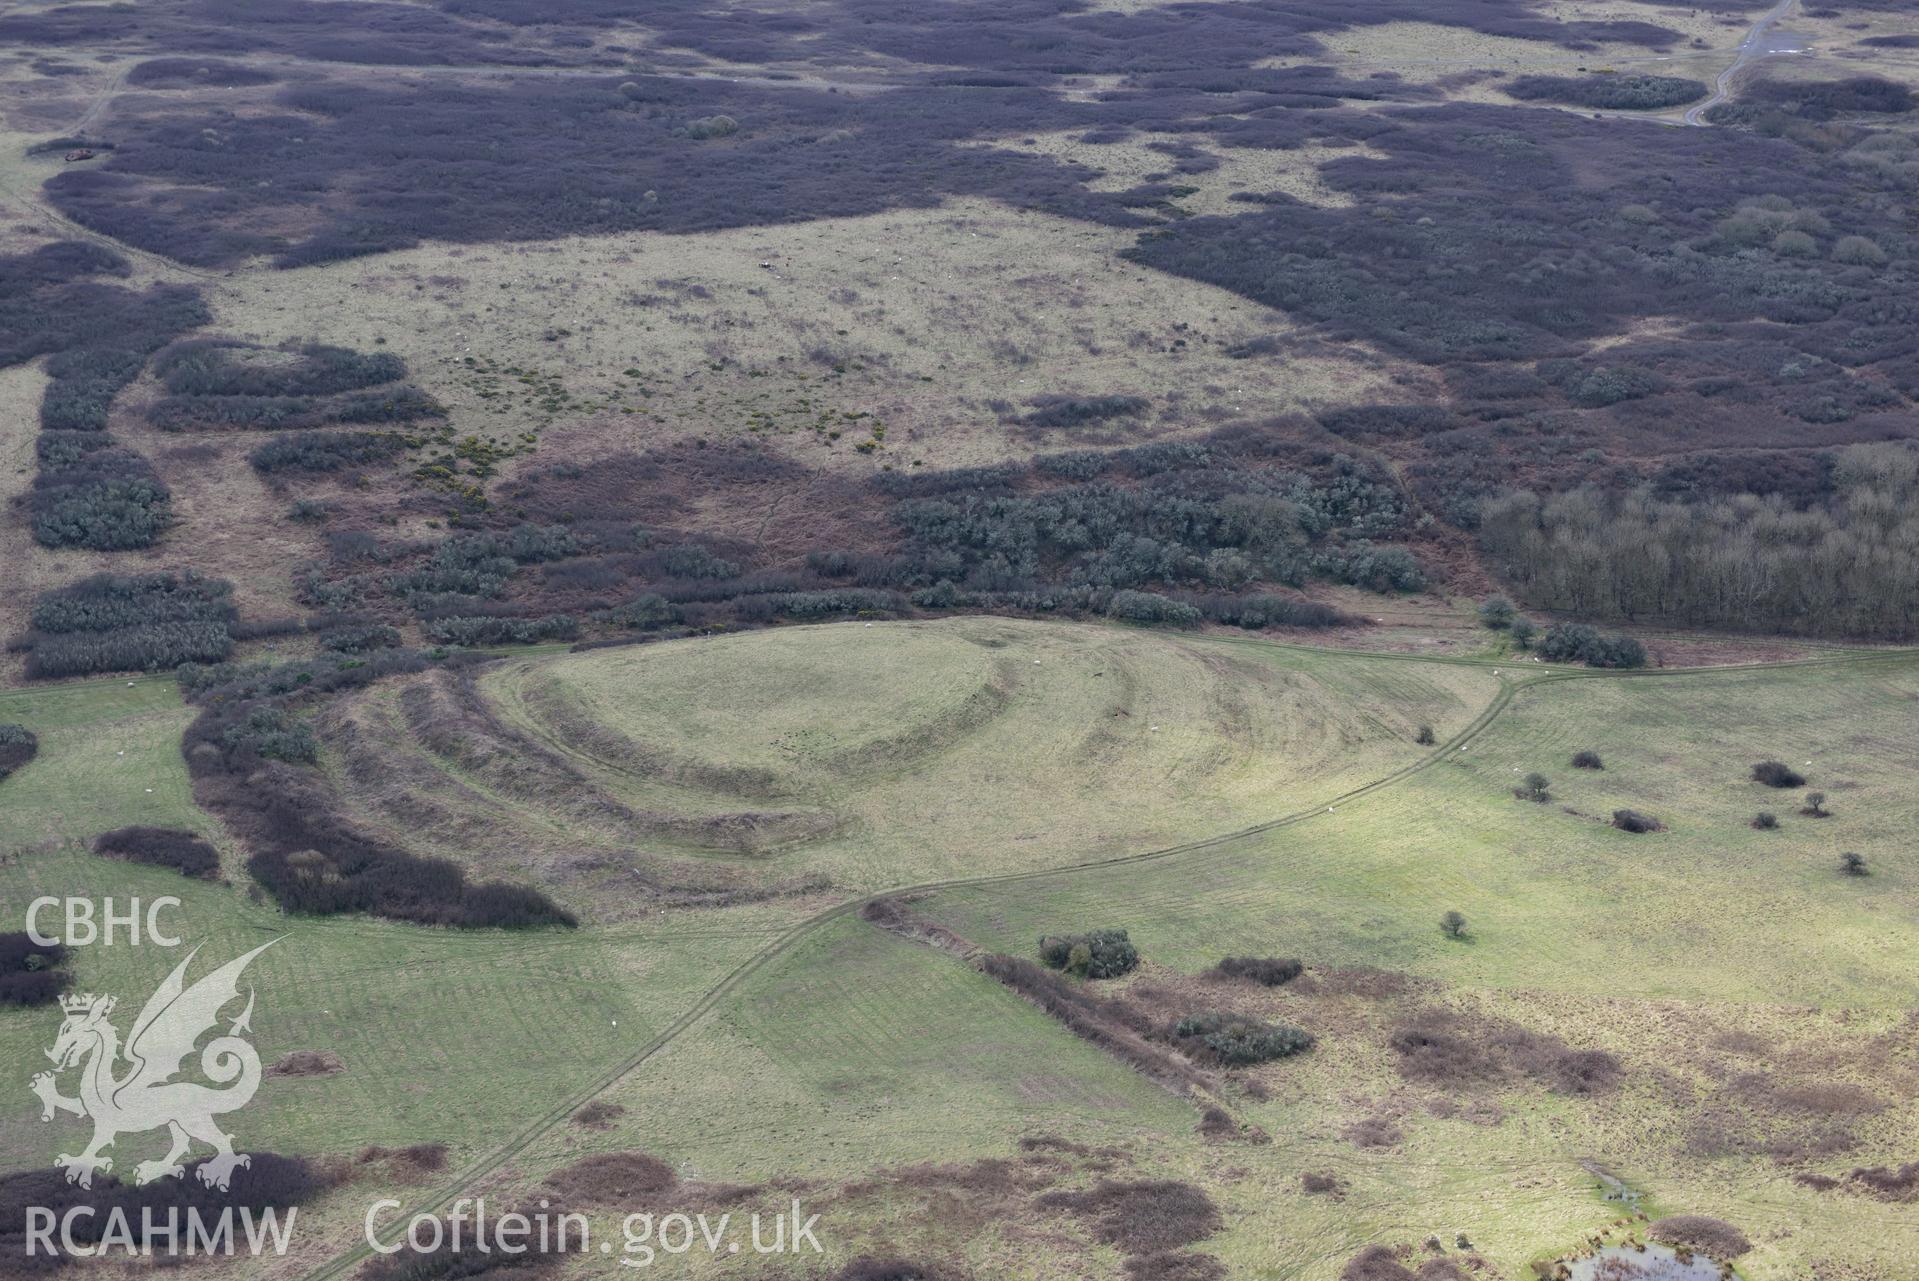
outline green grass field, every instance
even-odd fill
[[[35,727],[43,754],[0,788],[0,899],[11,917],[36,893],[179,895],[190,938],[220,959],[284,933],[256,966],[261,1054],[330,1049],[348,1064],[338,1076],[269,1080],[237,1131],[255,1149],[345,1155],[369,1144],[448,1143],[449,1171],[399,1194],[427,1206],[482,1177],[505,1195],[592,1151],[648,1150],[694,1179],[763,1185],[740,1204],[773,1204],[797,1190],[820,1202],[834,1259],[885,1246],[968,1260],[983,1277],[1113,1276],[1119,1257],[1070,1222],[955,1210],[957,1193],[876,1173],[1013,1155],[1017,1138],[1044,1132],[1114,1149],[1134,1176],[1185,1179],[1212,1195],[1228,1226],[1202,1245],[1238,1276],[1330,1281],[1361,1247],[1467,1234],[1498,1276],[1517,1278],[1616,1215],[1589,1170],[1611,1170],[1662,1212],[1712,1214],[1745,1230],[1749,1281],[1824,1275],[1893,1279],[1919,1243],[1909,1209],[1790,1177],[1908,1161],[1919,1148],[1919,889],[1907,835],[1919,824],[1919,661],[1898,654],[1756,669],[1616,676],[1296,649],[1259,642],[976,619],[807,628],[499,664],[478,685],[497,751],[447,747],[453,694],[380,686],[333,724],[326,765],[371,816],[393,822],[339,743],[349,722],[402,769],[391,788],[473,808],[474,825],[422,832],[430,849],[498,823],[464,857],[588,905],[588,927],[568,934],[465,934],[358,920],[289,920],[249,896],[237,853],[192,803],[176,743],[187,718],[166,681],[108,682],[0,695],[0,715]],[[915,908],[987,948],[1028,955],[1040,932],[1124,925],[1147,961],[1120,989],[1146,1001],[1224,1004],[1314,1030],[1313,1053],[1238,1075],[1232,1106],[1274,1142],[1220,1145],[1195,1133],[1198,1113],[951,956],[879,931],[846,910],[861,894],[926,885]],[[1434,1010],[1613,1053],[1621,1069],[1614,1089],[1568,1096],[1522,1074],[1460,1082],[1410,1079],[1395,1068],[1394,1027]],[[700,908],[601,899],[618,883],[576,873],[581,853],[623,847],[662,865],[824,877],[805,891]],[[94,859],[84,841],[127,821],[196,827],[223,843],[230,885]],[[831,813],[831,828],[753,854],[699,849],[684,822],[731,806]],[[142,996],[177,958],[156,949],[94,949],[76,956],[77,987]],[[77,1121],[45,1126],[25,1089],[0,1114],[0,1139],[24,1167],[74,1147]],[[376,1179],[315,1206],[301,1269],[349,1251]],[[1308,979],[1278,991],[1221,989],[1195,977],[1230,953],[1303,957]],[[0,1058],[24,1081],[58,1019],[34,1011],[0,1014]],[[1773,756],[1804,770],[1834,816],[1800,818],[1802,796],[1752,784],[1749,764]],[[649,824],[641,834],[547,793],[562,767]],[[1628,836],[1602,821],[1620,806],[1657,815],[1668,831]],[[600,1131],[564,1119],[592,1096],[625,1109]],[[1552,778],[1551,804],[1514,799],[1514,781],[1535,768]],[[1343,1180],[1341,1201],[1301,1191],[1308,1170]],[[546,754],[517,770],[505,748],[531,739]],[[1449,907],[1470,919],[1462,941],[1436,928]],[[1381,989],[1347,977],[1365,966],[1399,975]],[[1841,875],[1844,850],[1864,854],[1872,876]],[[1568,768],[1580,748],[1603,755],[1603,773]],[[1384,1146],[1358,1146],[1356,1124],[1392,1132]],[[1781,831],[1749,826],[1760,808],[1780,814]]]
[[[1488,1012],[1618,1055],[1627,1072],[1619,1094],[1597,1101],[1559,1099],[1538,1089],[1500,1092],[1501,1124],[1438,1116],[1391,1071],[1378,1008],[1360,1018],[1328,1001],[1274,1000],[1266,1006],[1311,1028],[1347,1027],[1351,1044],[1328,1037],[1310,1061],[1276,1072],[1275,1098],[1248,1111],[1272,1133],[1298,1136],[1268,1176],[1276,1197],[1302,1169],[1347,1170],[1355,1191],[1337,1207],[1289,1198],[1282,1222],[1258,1215],[1224,1252],[1257,1275],[1324,1277],[1368,1239],[1417,1239],[1458,1226],[1514,1271],[1610,1216],[1594,1205],[1585,1161],[1612,1168],[1669,1212],[1708,1213],[1739,1224],[1761,1245],[1741,1264],[1752,1278],[1798,1276],[1816,1262],[1890,1277],[1919,1241],[1918,1225],[1883,1204],[1812,1193],[1788,1176],[1909,1160],[1919,1138],[1909,1066],[1915,1049],[1915,870],[1905,837],[1919,818],[1914,772],[1919,671],[1907,661],[1772,670],[1553,681],[1521,692],[1485,734],[1395,787],[1277,831],[1155,864],[943,891],[921,909],[989,947],[1023,951],[1043,931],[1124,924],[1154,963],[1193,975],[1227,953],[1298,955],[1319,966],[1381,965],[1434,983],[1421,1004]],[[1754,1107],[1747,1096],[1852,1086],[1870,1103],[1839,1153],[1789,1151],[1831,1120],[1815,1106]],[[1832,819],[1798,818],[1798,801],[1745,780],[1751,761],[1789,755],[1831,799]],[[1406,1139],[1388,1152],[1360,1152],[1338,1135],[1353,1120],[1389,1115]],[[1627,806],[1655,814],[1670,831],[1633,837],[1585,816]],[[1701,1156],[1697,1136],[1722,1125],[1740,1132],[1736,1146],[1784,1145],[1785,1160],[1750,1151]],[[1555,802],[1541,806],[1510,798],[1517,770],[1551,775]],[[1447,907],[1473,922],[1468,940],[1449,942],[1435,926]],[[1868,855],[1871,877],[1841,876],[1838,854],[1852,848]],[[1565,767],[1577,749],[1599,750],[1608,768],[1595,774]],[[1762,806],[1783,814],[1782,831],[1755,832],[1748,821]],[[1747,1035],[1759,1049],[1727,1049]]]

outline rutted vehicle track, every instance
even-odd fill
[[[1766,38],[1772,28],[1794,8],[1799,0],[1782,0],[1760,17],[1741,42],[1733,63],[1716,77],[1713,94],[1684,112],[1683,121],[1687,126],[1706,127],[1705,112],[1729,99],[1736,77],[1754,61],[1771,53],[1766,46]]]

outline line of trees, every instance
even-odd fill
[[[1587,488],[1549,497],[1522,490],[1490,501],[1482,508],[1481,538],[1503,574],[1529,604],[1588,617],[1665,619],[1690,625],[1815,635],[1901,639],[1919,632],[1919,451],[1903,443],[1852,446],[1836,456],[1833,499],[1823,507],[1799,511],[1777,496],[1739,495],[1704,503],[1663,502],[1644,489],[1618,494]]]

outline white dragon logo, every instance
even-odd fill
[[[79,995],[60,998],[65,1017],[49,1057],[57,1068],[34,1076],[30,1086],[43,1103],[42,1121],[51,1121],[56,1111],[92,1118],[94,1137],[81,1156],[59,1155],[56,1164],[71,1182],[90,1189],[94,1172],[110,1173],[113,1161],[100,1153],[120,1135],[166,1127],[173,1145],[163,1159],[138,1163],[136,1183],[185,1174],[181,1161],[196,1138],[216,1150],[195,1172],[207,1186],[226,1191],[235,1168],[250,1166],[250,1157],[233,1151],[232,1139],[214,1123],[214,1116],[243,1108],[253,1097],[261,1079],[261,1064],[254,1047],[239,1034],[249,1032],[254,996],[249,988],[246,1007],[223,1035],[211,1040],[200,1053],[200,1070],[222,1090],[191,1081],[172,1080],[203,1034],[217,1025],[221,1009],[239,996],[238,979],[248,963],[272,945],[270,941],[207,975],[188,988],[182,980],[197,948],[159,985],[134,1022],[124,1050],[108,1017],[116,1002],[111,996]],[[60,1095],[55,1073],[80,1066],[79,1098]],[[132,1066],[124,1075],[114,1075],[121,1058]]]

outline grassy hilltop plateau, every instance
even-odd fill
[[[647,1274],[771,1281],[1911,1281],[1919,1263],[1919,14],[1900,0],[765,0],[18,0],[0,7],[0,1277],[567,1281]],[[189,1212],[291,1218],[279,1245],[186,1255],[152,1221]],[[488,1249],[485,1215],[557,1216],[591,1241]]]

